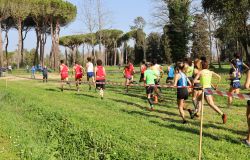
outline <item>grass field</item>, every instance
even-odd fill
[[[145,90],[141,87],[130,88],[128,95],[124,91],[124,87],[120,86],[106,86],[105,94],[105,98],[101,100],[98,93],[93,90],[88,91],[88,86],[82,84],[80,93],[76,92],[75,87],[69,88],[63,92],[60,91],[58,83],[52,82],[44,84],[40,81],[28,80],[16,78],[12,78],[8,80],[8,85],[6,90],[6,82],[3,77],[0,82],[0,159],[114,159],[182,159],[197,159],[198,155],[199,141],[199,119],[192,120],[188,118],[188,124],[183,125],[176,104],[176,95],[175,90],[169,89],[163,89],[163,93],[159,103],[154,111],[147,111],[148,104],[145,95]],[[245,160],[250,159],[249,149],[241,143],[241,139],[245,138],[247,127],[245,113],[246,107],[246,101],[234,100],[234,106],[227,108],[227,98],[215,96],[215,101],[228,116],[228,122],[224,126],[220,116],[207,106],[205,106],[203,148],[203,159],[236,159]],[[112,73],[108,73],[108,80],[118,82],[123,82],[122,75],[116,72]],[[224,79],[218,87],[225,92],[229,86]],[[13,72],[16,74],[29,77],[27,73]],[[117,68],[109,68],[108,71],[117,71]],[[189,97],[188,106],[192,107],[191,102]],[[135,79],[139,79],[139,75],[136,75]]]

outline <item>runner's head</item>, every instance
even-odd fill
[[[151,67],[152,65],[152,63],[148,62],[146,63],[145,64],[147,69]]]
[[[90,62],[91,62],[91,57],[87,57],[87,61]]]
[[[202,61],[199,59],[197,57],[194,61],[194,67],[199,70],[203,69],[202,68],[201,63]]]
[[[237,53],[234,53],[234,58],[238,59],[242,56],[241,55],[239,52],[235,52]]]
[[[102,66],[102,60],[98,59],[97,62],[97,66]]]
[[[209,67],[208,62],[204,61],[201,62],[202,69],[208,69]]]
[[[63,64],[64,62],[64,60],[60,60],[60,63]]]
[[[230,62],[233,67],[238,68],[236,59],[232,59]]]
[[[143,60],[142,63],[143,64],[145,65],[146,62]]]
[[[157,64],[157,59],[153,59],[152,63],[153,65]]]
[[[177,62],[175,66],[175,72],[178,73],[184,70],[185,66],[183,62]]]
[[[207,60],[206,56],[201,56],[200,59],[202,61],[207,62]]]

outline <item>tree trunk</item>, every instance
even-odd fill
[[[8,35],[8,31],[6,31],[6,35],[5,38],[6,36],[6,41],[5,50],[6,58],[7,66],[9,66],[9,62],[8,53],[8,48],[9,40]]]
[[[217,38],[215,42],[216,44],[216,49],[217,57],[220,70],[221,68],[220,56],[219,43],[218,45],[218,40]]]
[[[68,65],[68,57],[67,48],[65,46],[65,59],[66,63],[65,61],[66,65]]]
[[[85,59],[85,47],[83,43],[82,56],[82,61],[83,59],[82,64],[83,65],[84,65]]]
[[[114,43],[114,66],[116,66],[117,60],[116,46],[116,43]]]
[[[2,29],[0,29],[0,67],[3,67],[3,46],[2,33]],[[2,20],[0,20],[0,26],[2,26]],[[6,56],[6,58],[7,58],[7,57]]]
[[[18,47],[17,62],[17,67],[19,70],[20,66],[20,61],[22,46],[22,20],[20,16],[18,19],[18,26],[17,24],[18,30]]]
[[[39,55],[38,56],[39,53],[40,39],[41,34],[40,33],[39,28],[36,28],[35,30],[36,32],[37,40],[35,54],[34,58],[33,65],[36,65],[38,63],[38,59]]]
[[[59,40],[60,26],[59,20],[56,21],[55,35],[54,33],[55,37],[55,47],[54,45],[55,49],[55,52],[54,57],[55,55],[54,61],[55,65],[54,63],[55,66],[54,66],[57,70],[59,67]]]

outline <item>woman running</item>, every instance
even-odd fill
[[[241,73],[238,67],[237,68],[237,63],[235,59],[231,60],[231,68],[229,74],[229,78],[226,79],[231,81],[230,83],[230,87],[229,92],[233,94],[234,93],[238,94],[240,90],[241,85],[240,83]],[[229,108],[232,104],[233,99],[232,97],[228,97],[228,106]]]
[[[177,104],[179,109],[180,115],[181,116],[183,120],[183,124],[187,123],[186,119],[185,118],[184,107],[185,109],[185,100],[187,100],[189,95],[187,87],[189,83],[190,87],[191,85],[191,83],[187,77],[183,72],[184,72],[184,64],[182,62],[178,62],[175,68],[174,86],[177,86]]]
[[[227,120],[227,118],[226,114],[223,113],[214,103],[213,97],[211,93],[205,91],[208,90],[212,90],[212,86],[211,81],[212,81],[212,77],[215,76],[219,79],[219,83],[221,79],[220,75],[219,75],[214,72],[209,70],[208,67],[208,63],[206,61],[202,61],[202,71],[199,72],[196,76],[194,80],[194,83],[199,83],[199,81],[201,85],[204,90],[205,94],[204,92],[205,97],[204,97],[208,105],[215,111],[219,114],[221,115],[224,124],[225,124]],[[202,94],[199,98],[199,100],[200,102],[202,98]],[[199,79],[201,80],[198,80]]]
[[[200,83],[200,79],[199,79],[194,83],[193,84],[193,93],[192,102],[194,106],[194,111],[191,111],[191,116],[192,120],[195,116],[198,117],[199,117],[200,110],[201,106],[200,107],[201,103],[197,103],[199,102],[198,99],[201,96],[202,92],[201,86]],[[195,59],[194,61],[194,65],[193,78],[194,79],[198,73],[202,70],[201,62],[203,62],[199,59]]]

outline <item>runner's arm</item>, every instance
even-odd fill
[[[245,84],[244,85],[245,89],[249,89],[250,85],[250,70],[248,70]]]
[[[201,75],[201,72],[198,72],[193,82],[195,83],[199,83],[201,82],[197,79],[199,79]]]
[[[175,74],[174,79],[174,81],[173,86],[177,86],[177,82],[179,78],[179,74]]]

